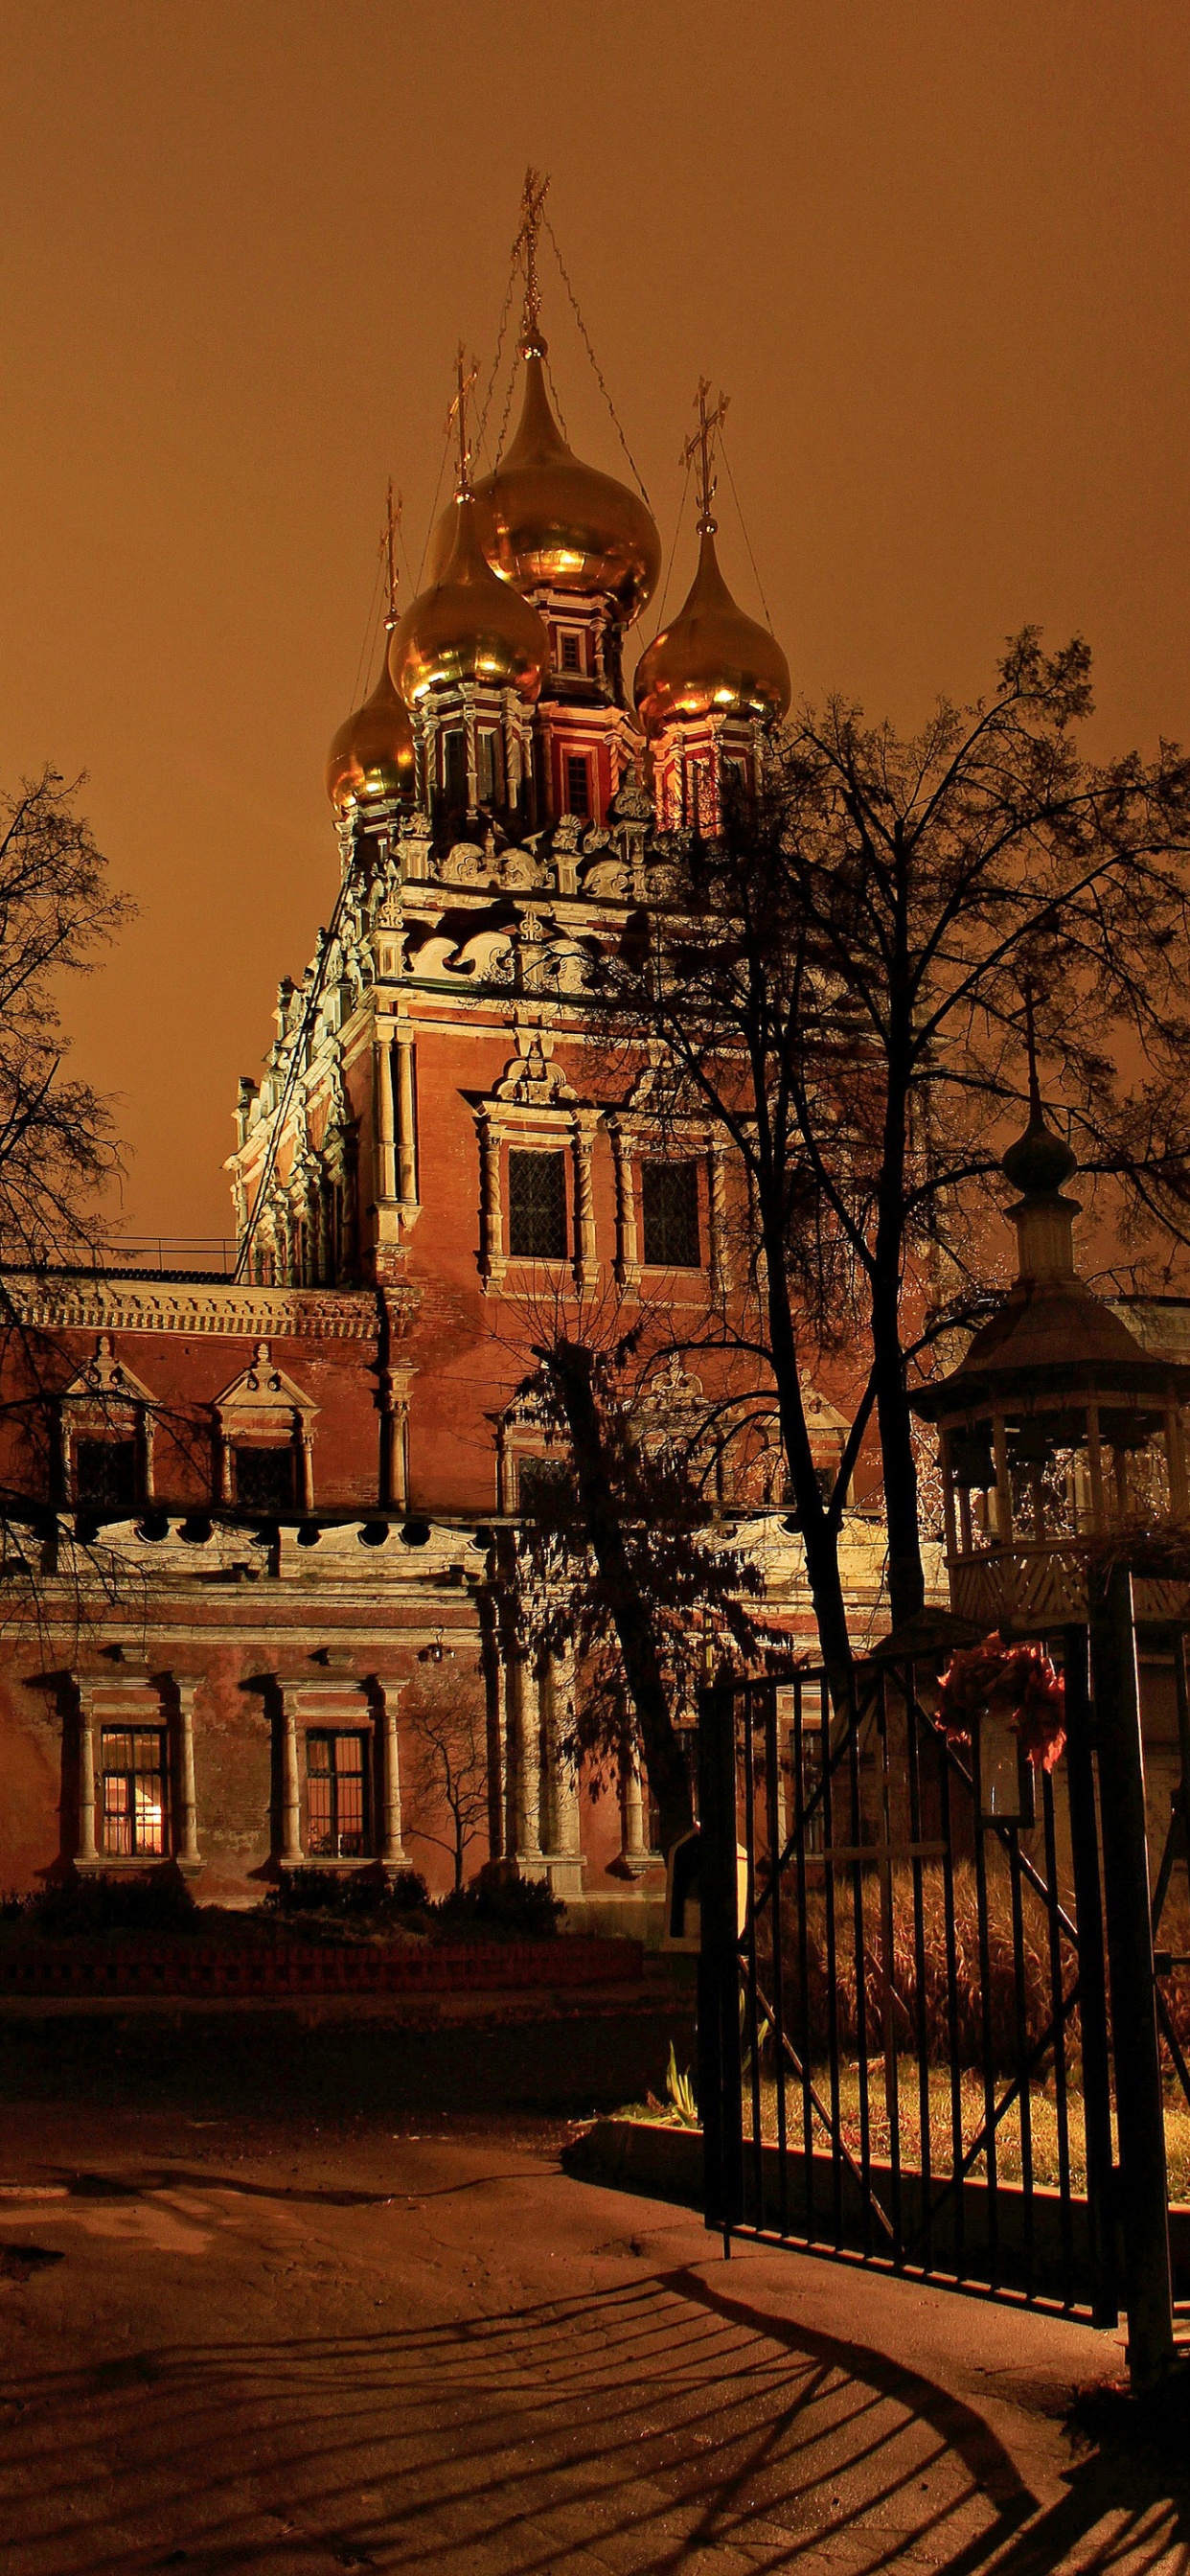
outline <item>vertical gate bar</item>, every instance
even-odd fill
[[[866,2257],[872,2254],[870,2112],[867,2057],[868,2044],[867,2019],[865,1897],[863,1864],[857,1856],[847,1863],[852,1883],[852,1927],[856,2005],[857,2073],[858,2077],[863,2250]],[[862,1816],[858,1734],[860,1721],[858,1686],[853,1672],[851,1679],[847,1747],[851,1818],[849,1840],[853,1852],[858,1854],[862,1841]]]
[[[1185,1629],[1179,1628],[1175,1634],[1174,1649],[1174,1665],[1180,1760],[1180,1807],[1183,1854],[1190,1882],[1190,1681],[1187,1668],[1187,1639]]]
[[[985,1845],[981,1731],[978,1721],[972,1729],[974,1796],[974,1844],[981,1996],[980,2019],[987,2205],[987,2242],[990,2285],[995,2288],[999,2282],[998,2162],[995,2123],[995,2077],[987,1891],[986,1849]]]
[[[1063,1660],[1067,1738],[1065,1754],[1072,1874],[1078,1951],[1079,2045],[1089,2229],[1094,2280],[1092,2310],[1096,2326],[1114,2326],[1118,2316],[1115,2208],[1106,1989],[1105,1945],[1088,1666],[1088,1632],[1081,1623],[1063,1629]]]
[[[1144,2390],[1158,2384],[1173,2363],[1174,2347],[1162,2069],[1157,2027],[1144,1778],[1132,1581],[1126,1566],[1115,1565],[1092,1597],[1090,1632],[1112,2008],[1112,2038],[1120,2157],[1129,2371],[1134,2390]]]
[[[729,2252],[731,2232],[740,2222],[742,2182],[742,2089],[739,2038],[739,1969],[737,1919],[735,1689],[729,1681],[716,1683],[700,1694],[700,1868],[699,2053],[700,2087],[707,2087],[702,2111],[704,2144],[704,2213],[707,2225],[722,2229],[725,2253]]]
[[[1021,2150],[1023,2245],[1026,2296],[1033,2298],[1035,2288],[1034,2191],[1032,2163],[1032,2108],[1029,2066],[1027,1996],[1025,1975],[1023,1893],[1019,1844],[1019,1826],[1014,1823],[1008,1831],[1014,1975],[1014,2011],[1016,2050],[1016,2070],[1020,2080],[1017,2101]]]
[[[1068,2056],[1067,2022],[1064,2011],[1064,1969],[1060,1926],[1053,1773],[1042,1769],[1041,1780],[1047,1901],[1050,2013],[1058,2032],[1054,2055],[1054,2070],[1063,2287],[1063,2304],[1069,2309],[1074,2303],[1074,2267],[1069,2143]]]
[[[799,2048],[801,2071],[804,2208],[804,2231],[808,2241],[814,2238],[813,2111],[811,2096],[811,2017],[809,1963],[809,1931],[807,1913],[804,1741],[804,1696],[801,1675],[796,1676],[794,1686],[794,1751],[796,1896],[798,1916],[798,1970],[800,2013]]]
[[[914,2028],[917,2056],[918,2111],[920,2138],[919,2159],[921,2202],[919,2230],[924,2271],[932,2270],[932,2169],[924,1912],[923,1860],[919,1846],[922,1842],[921,1743],[919,1730],[916,1666],[910,1661],[906,1673],[906,1711],[912,1889],[915,2002]]]
[[[755,1707],[753,1686],[749,1682],[743,1690],[744,1736],[744,1779],[746,1878],[745,1965],[746,1987],[745,2033],[749,2055],[752,2142],[753,2224],[760,2230],[764,2224],[763,2156],[758,1985],[756,1951],[756,1795],[754,1735]]]
[[[834,1813],[834,1782],[831,1764],[831,1695],[825,1671],[820,1680],[820,1730],[823,1794],[824,1872],[824,1901],[826,1924],[826,1966],[834,2241],[837,2250],[843,2243],[843,2167],[840,2146],[840,2080],[836,1892],[833,1853],[835,1836]]]
[[[945,1939],[951,2142],[951,2180],[954,2187],[954,2212],[955,2276],[961,2280],[965,2274],[965,2199],[961,2178],[964,2150],[962,2095],[961,2034],[959,2014],[953,1842],[952,1769],[944,1743],[938,1739],[940,1815],[943,1845],[943,1898]]]
[[[775,2072],[778,2179],[778,2228],[783,2239],[788,2233],[788,2209],[785,2052],[784,2045],[784,2003],[782,1911],[782,1843],[778,1799],[780,1753],[776,1683],[769,1683],[761,1690],[765,1721],[765,1747],[771,1890],[772,1956],[771,2002],[773,2017],[773,2063]]]
[[[883,1666],[877,1676],[877,1720],[881,1765],[881,1817],[885,1852],[880,1869],[881,1919],[884,1983],[882,2003],[885,2098],[890,2140],[890,2217],[893,2230],[893,2260],[898,2267],[904,2258],[904,2233],[902,2220],[901,2155],[899,2116],[899,2077],[894,2002],[895,1939],[892,1858],[894,1820],[892,1806],[888,1735],[889,1723],[889,1674]]]

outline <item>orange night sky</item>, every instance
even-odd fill
[[[460,333],[489,368],[526,161],[552,172],[549,212],[669,551],[683,481],[677,460],[699,371],[731,391],[728,449],[774,622],[801,694],[838,689],[911,724],[939,688],[971,694],[988,680],[1001,638],[1028,620],[1088,633],[1098,657],[1097,749],[1190,734],[1189,227],[1190,20],[1182,0],[787,0],[783,3],[459,0],[449,10],[372,0],[8,0],[0,9],[5,505],[0,523],[0,772],[8,785],[46,760],[90,774],[87,809],[141,917],[102,972],[66,997],[79,1070],[112,1092],[132,1154],[124,1211],[130,1231],[213,1237],[231,1230],[223,1173],[237,1074],[260,1070],[278,975],[301,972],[338,877],[322,774],[328,738],[349,708],[367,626],[387,473],[403,488],[406,541],[416,572],[440,461],[452,355]],[[593,462],[626,470],[547,247],[544,318],[571,443]],[[722,560],[743,605],[760,605],[729,489],[721,487]],[[690,516],[679,539],[670,606],[685,592],[694,559]]]

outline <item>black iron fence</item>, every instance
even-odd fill
[[[833,1698],[821,1672],[800,1669],[705,1694],[700,1737],[701,1888],[700,2061],[708,2225],[756,2232],[951,2282],[1048,2302],[1106,2325],[1126,2296],[1127,2224],[1113,2096],[1106,1903],[1119,1879],[1119,1795],[1101,1847],[1101,1803],[1115,1774],[1094,1726],[1086,1630],[1074,1628],[1053,1644],[1066,1669],[1068,1744],[1056,1772],[1033,1771],[1011,1733],[976,1724],[969,1744],[948,1741],[939,1724],[936,1668],[900,1658],[867,1662]],[[1153,1888],[1153,1917],[1171,1906],[1185,1842],[1186,1775]],[[1187,2078],[1175,1996],[1156,1996],[1150,1967],[1146,2011],[1162,2015],[1168,2081]]]

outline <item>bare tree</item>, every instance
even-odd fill
[[[557,1330],[537,1346],[538,1371],[521,1391],[534,1399],[540,1424],[557,1440],[565,1468],[537,1486],[518,1541],[517,1605],[523,1628],[536,1644],[576,1653],[582,1675],[572,1758],[612,1756],[622,1768],[635,1766],[638,1746],[657,1809],[662,1848],[669,1848],[693,1820],[691,1786],[680,1722],[692,1716],[706,1662],[728,1642],[747,1661],[760,1655],[770,1635],[754,1604],[762,1583],[757,1567],[722,1524],[698,1458],[706,1455],[707,1407],[682,1403],[642,1355],[643,1326],[607,1349]]]
[[[405,1723],[413,1745],[409,1814],[412,1831],[451,1856],[455,1892],[462,1891],[467,1851],[488,1821],[488,1750],[485,1711],[475,1688],[467,1689],[464,1677],[445,1664],[429,1668],[407,1704]]]
[[[80,1587],[96,1582],[109,1592],[117,1580],[102,1545],[79,1543],[60,1519],[54,1468],[55,1403],[64,1377],[62,1352],[29,1316],[29,1291],[46,1271],[92,1257],[101,1242],[103,1194],[122,1168],[109,1108],[92,1086],[65,1071],[69,1043],[61,1024],[60,997],[63,976],[89,972],[134,908],[109,885],[107,865],[77,804],[82,779],[71,785],[48,767],[15,795],[0,794],[0,1354],[5,1392],[0,1411],[4,1447],[0,1473],[0,1549],[8,1603],[37,1596],[38,1578],[48,1565]]]
[[[629,1053],[661,1043],[676,1118],[699,1108],[733,1143],[745,1184],[750,1303],[722,1309],[705,1338],[752,1351],[770,1375],[825,1661],[841,1673],[850,1653],[837,1547],[847,1488],[870,1423],[880,1442],[893,1620],[912,1616],[925,1597],[909,1386],[937,1334],[969,1314],[986,1287],[982,1232],[1000,1152],[1027,1099],[1023,995],[1031,987],[1048,1094],[1065,1111],[1083,1165],[1120,1237],[1138,1252],[1190,1243],[1190,1029],[1184,1008],[1190,913],[1190,767],[1175,746],[1097,766],[1079,756],[1076,729],[1091,711],[1089,651],[1079,640],[1047,658],[1033,629],[1009,646],[991,699],[963,711],[945,702],[912,741],[837,702],[801,713],[754,799],[735,801],[715,841],[675,836],[666,853],[663,893],[599,978],[610,1021]],[[824,1351],[859,1356],[851,1427],[831,1494],[821,1490],[807,1419],[807,1393]]]

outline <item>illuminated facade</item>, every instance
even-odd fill
[[[586,1798],[565,1754],[574,1667],[536,1655],[515,1627],[516,1530],[546,1443],[518,1393],[542,1301],[566,1313],[613,1291],[627,1310],[643,1298],[690,1327],[732,1295],[734,1177],[723,1139],[704,1123],[661,1152],[647,1063],[613,1081],[587,987],[591,955],[655,897],[669,829],[695,820],[712,830],[730,774],[755,779],[767,728],[790,702],[781,648],[731,601],[715,561],[710,444],[715,424],[700,402],[700,563],[688,600],[640,661],[634,709],[623,681],[627,639],[656,589],[661,541],[644,498],[570,453],[548,400],[531,220],[526,230],[521,422],[495,476],[472,484],[460,371],[457,494],[434,539],[430,586],[398,617],[391,580],[387,661],[372,695],[336,734],[327,771],[340,861],[337,901],[302,979],[282,982],[264,1076],[241,1082],[230,1174],[240,1255],[235,1279],[104,1273],[28,1283],[28,1323],[54,1354],[59,1392],[46,1472],[62,1507],[120,1556],[121,1591],[50,1657],[9,1659],[9,1727],[25,1789],[0,1826],[0,1884],[70,1862],[100,1868],[171,1856],[213,1897],[242,1902],[285,1865],[411,1859],[439,1886],[448,1870],[426,1743],[435,1711],[481,1748],[484,1775],[467,1868],[499,1855],[589,1911],[632,1919],[657,1877],[638,1777]],[[809,1636],[809,1604],[775,1462],[766,1495],[735,1503],[764,1562],[773,1606]],[[855,1513],[844,1533],[845,1574],[860,1626],[879,1612],[880,1529]],[[824,1390],[813,1421],[824,1467],[839,1456],[841,1419]],[[698,1382],[675,1373],[673,1403],[697,1405]]]

